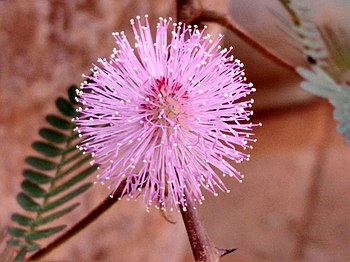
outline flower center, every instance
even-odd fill
[[[156,123],[163,126],[164,125],[173,126],[179,124],[180,120],[186,113],[186,107],[188,98],[188,91],[183,89],[181,84],[177,82],[170,82],[167,78],[163,77],[159,79],[155,79],[151,85],[151,87],[145,100],[145,103],[141,104],[141,108],[145,110],[141,113],[145,115],[145,119],[149,122]]]

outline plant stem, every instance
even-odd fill
[[[45,247],[37,251],[26,260],[28,261],[37,261],[61,245],[84,229],[92,223],[98,218],[114,204],[116,203],[121,196],[124,189],[126,185],[125,179],[119,186],[112,198],[109,196],[104,200],[94,209],[90,212],[85,217],[64,233],[59,237]]]
[[[201,12],[202,8],[200,4],[197,0],[178,0],[176,1],[177,5],[177,20],[178,22],[182,22],[186,24],[191,24],[191,20],[194,19],[192,18],[198,16],[199,12]]]
[[[196,262],[215,262],[219,261],[221,257],[232,252],[237,249],[222,249],[216,248],[207,233],[199,218],[198,214],[190,198],[186,197],[187,201],[186,203],[186,207],[181,207],[181,212],[185,227],[187,232],[194,257]],[[196,21],[192,18],[200,18],[203,13],[203,8],[197,0],[177,0],[177,21],[182,22],[186,24],[194,24]]]
[[[290,15],[294,25],[298,27],[300,26],[301,22],[298,16],[291,6],[289,5],[291,5],[290,1],[286,0],[278,0],[283,6],[289,14]]]
[[[193,204],[188,197],[187,199],[187,205],[185,210],[181,207],[181,212],[190,243],[194,257],[196,262],[215,262],[219,261],[221,257],[230,253],[237,249],[222,249],[216,248],[207,233],[199,218],[198,213]]]

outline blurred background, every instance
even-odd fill
[[[244,62],[248,79],[253,82],[257,90],[253,96],[256,102],[254,106],[255,122],[262,122],[263,126],[255,129],[257,141],[251,153],[251,160],[236,167],[246,175],[243,185],[229,179],[225,180],[231,194],[220,193],[217,198],[207,194],[206,201],[198,209],[209,234],[218,247],[237,247],[238,251],[225,257],[221,261],[350,261],[350,181],[349,177],[350,157],[350,148],[344,144],[344,139],[334,131],[336,124],[332,117],[332,107],[324,100],[311,96],[299,87],[300,77],[273,64],[232,34],[217,26],[211,26],[210,31],[225,33],[225,45],[234,47],[233,54]],[[25,157],[34,153],[30,146],[33,140],[39,140],[38,129],[45,125],[44,117],[55,110],[54,103],[58,95],[64,96],[69,85],[82,82],[81,73],[88,74],[92,64],[100,57],[108,57],[115,45],[111,32],[130,30],[129,20],[137,15],[149,14],[154,25],[159,16],[175,16],[175,0],[102,0],[98,1],[80,0],[0,0],[0,180],[0,226],[9,226],[11,213],[21,210],[14,197],[20,190]],[[94,224],[46,257],[43,261],[153,261],[185,262],[194,260],[180,214],[175,213],[169,214],[169,218],[177,224],[169,224],[155,208],[147,214],[141,201],[131,202],[123,200],[108,211]],[[276,26],[277,22],[269,10],[275,10],[288,17],[277,0],[256,1],[252,0],[201,0],[203,6],[231,15],[236,22],[257,39],[295,65],[303,65],[304,58],[290,46],[286,37]],[[349,23],[349,2],[345,0],[339,1],[314,0],[309,3],[314,8],[315,20],[320,23]],[[108,190],[100,186],[95,186],[80,198],[82,205],[59,222],[71,223],[77,221],[109,194]]]

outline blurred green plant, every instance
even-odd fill
[[[73,131],[75,124],[70,120],[77,115],[76,108],[80,105],[75,100],[75,94],[76,86],[71,86],[68,91],[68,99],[60,97],[56,100],[56,105],[61,115],[50,114],[46,116],[46,120],[51,127],[39,129],[39,133],[43,140],[34,142],[31,146],[40,156],[30,156],[26,158],[26,162],[30,167],[23,171],[24,180],[21,184],[22,191],[17,196],[17,201],[22,208],[31,215],[16,213],[12,215],[11,220],[18,225],[9,227],[7,231],[13,237],[6,242],[10,246],[14,246],[18,248],[18,252],[14,261],[20,261],[24,260],[27,253],[37,250],[41,247],[36,241],[53,235],[65,229],[67,225],[51,226],[47,226],[53,221],[74,210],[80,204],[77,202],[67,205],[67,203],[88,189],[93,184],[89,182],[82,181],[96,170],[97,166],[90,166],[82,168],[92,157],[84,154],[76,148],[80,141],[78,134]]]
[[[310,67],[297,67],[296,70],[304,80],[301,84],[301,87],[313,94],[326,98],[334,107],[334,117],[339,123],[336,130],[343,135],[347,143],[350,143],[350,45],[350,32],[340,28],[334,29],[328,25],[319,26],[314,22],[311,14],[311,10],[300,1],[293,1],[279,0],[291,17],[291,22],[284,19],[282,15],[276,15],[280,22],[280,27],[292,40],[292,44],[296,46],[304,55]]]

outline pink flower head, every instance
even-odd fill
[[[84,139],[80,149],[92,153],[100,169],[98,180],[102,183],[107,183],[115,189],[126,179],[123,195],[133,198],[143,195],[147,207],[153,204],[163,210],[181,207],[186,210],[186,198],[201,203],[203,199],[202,187],[217,196],[217,189],[228,192],[220,177],[226,175],[236,178],[240,183],[243,177],[232,165],[232,161],[239,162],[250,159],[248,155],[239,150],[252,147],[247,145],[252,140],[250,131],[255,124],[249,123],[250,110],[253,100],[245,98],[254,90],[251,83],[245,83],[243,64],[230,54],[230,50],[224,49],[219,45],[222,35],[212,41],[210,35],[194,26],[185,26],[180,23],[173,23],[171,18],[167,19],[159,18],[154,42],[146,15],[145,15],[145,25],[141,24],[140,17],[131,23],[136,43],[132,46],[123,32],[114,34],[118,48],[114,50],[109,60],[98,59],[100,66],[92,68],[93,76],[88,76],[78,92],[78,99],[84,107],[78,110],[81,115],[75,119],[78,131]]]

